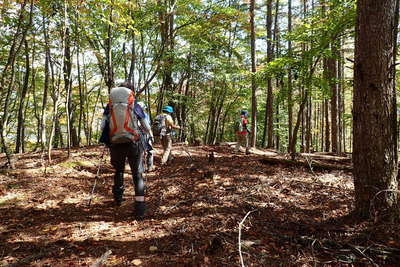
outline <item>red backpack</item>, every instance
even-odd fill
[[[123,87],[116,87],[111,90],[109,98],[110,116],[111,114],[110,125],[110,135],[111,143],[125,143],[139,140],[140,136],[139,128],[138,119],[134,112],[134,105],[135,99],[133,91],[127,88]]]

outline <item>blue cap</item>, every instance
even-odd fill
[[[247,117],[248,116],[248,112],[246,110],[242,110],[240,114],[246,116]]]
[[[163,109],[163,111],[170,113],[173,113],[174,112],[173,107],[169,106],[165,106]]]

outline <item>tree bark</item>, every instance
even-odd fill
[[[106,84],[108,88],[108,92],[110,92],[112,87],[114,86],[114,78],[113,57],[112,49],[113,41],[112,27],[111,23],[107,26],[107,37],[105,41],[106,53],[106,63],[107,69]],[[109,18],[110,22],[114,21],[113,20],[113,10],[112,3],[113,5],[113,0],[111,2],[111,4]]]
[[[288,99],[287,97],[288,105],[288,148],[288,152],[290,152],[291,143],[292,139],[293,125],[293,106],[292,93],[293,89],[292,74],[292,70],[289,66],[288,75]],[[292,0],[288,0],[288,32],[291,33],[292,31]],[[288,54],[290,58],[292,55],[292,44],[291,40],[288,40]]]
[[[255,42],[255,27],[254,18],[255,0],[250,0],[250,7],[249,11],[250,19],[250,28],[251,34],[250,38],[251,44],[251,70],[252,74],[253,74],[251,78],[252,90],[252,111],[251,118],[252,116],[251,129],[251,140],[250,144],[252,148],[256,146],[257,134],[257,126],[256,128],[257,122],[257,105],[256,92],[257,88],[255,78],[254,76],[256,72],[256,65]],[[273,112],[272,109],[271,112]]]
[[[335,58],[331,57],[327,59],[328,71],[328,76],[331,92],[330,106],[331,114],[331,137],[330,135],[331,140],[332,152],[338,152],[338,122],[337,118],[338,112],[338,98],[337,75],[337,63]],[[331,46],[332,54],[337,54],[337,49],[332,41]]]
[[[325,120],[325,152],[329,152],[330,150],[330,129],[329,112],[329,101],[330,100],[326,99],[324,101],[324,108],[325,114],[324,112]]]
[[[71,45],[70,41],[69,26],[65,25],[66,28],[64,34],[65,34],[64,39],[64,51],[63,60],[64,60],[63,64],[64,86],[65,93],[66,97],[65,105],[67,121],[67,141],[68,157],[70,156],[70,152],[72,136],[72,122],[71,124],[72,118],[72,92],[70,84],[71,78],[72,63],[71,56],[70,45]]]
[[[355,196],[355,211],[363,217],[369,217],[377,220],[388,221],[400,221],[400,212],[398,204],[398,182],[397,178],[398,168],[396,125],[396,97],[393,90],[394,46],[394,35],[398,24],[395,22],[396,0],[384,0],[380,1],[370,0],[358,0],[355,47],[354,89],[353,110],[353,127],[354,137],[353,152]]]
[[[16,153],[20,153],[22,150],[24,138],[23,134],[24,120],[25,120],[24,116],[24,112],[26,96],[28,91],[29,85],[30,72],[31,72],[30,68],[29,47],[28,43],[25,39],[24,41],[25,47],[25,71],[24,80],[21,92],[20,97],[18,112],[17,119],[18,119],[17,128],[17,135],[15,151]]]
[[[267,82],[267,89],[266,96],[267,94],[265,109],[265,119],[263,137],[263,146],[270,148],[273,146],[272,134],[273,128],[273,117],[274,109],[273,111],[272,77],[268,77]],[[266,23],[267,37],[267,64],[273,60],[273,55],[272,32],[272,0],[267,0],[267,19]]]
[[[39,138],[42,151],[44,151],[44,150],[46,146],[46,126],[45,128],[47,114],[46,111],[47,101],[49,89],[50,80],[51,76],[50,71],[50,59],[51,61],[50,48],[48,34],[47,30],[46,25],[45,17],[43,16],[42,20],[43,26],[43,32],[45,43],[45,65],[44,74],[45,76],[43,92],[42,105],[41,113],[40,118],[40,138]]]
[[[33,0],[31,0],[30,6],[29,17],[29,21],[26,25],[22,25],[25,19],[25,8],[27,1],[25,0],[21,5],[20,13],[18,20],[17,28],[8,56],[7,62],[1,74],[0,79],[0,92],[2,96],[6,95],[4,99],[4,105],[3,114],[0,120],[0,137],[1,145],[6,156],[8,166],[13,169],[14,165],[11,158],[11,154],[8,148],[5,137],[5,133],[7,125],[7,119],[9,111],[9,104],[12,87],[14,86],[15,72],[15,68],[14,64],[17,56],[26,38],[27,33],[30,28],[32,23],[33,11]],[[8,88],[7,93],[3,90],[5,86],[4,80],[8,74],[9,75]],[[8,68],[12,68],[9,72]],[[3,96],[2,99],[3,102]]]

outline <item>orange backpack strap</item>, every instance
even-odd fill
[[[128,106],[134,105],[133,104],[135,100],[134,92],[132,91],[131,91],[128,97]]]
[[[135,99],[134,93],[132,90],[128,97],[128,105],[125,118],[124,125],[125,130],[131,133],[135,136],[133,140],[137,140],[139,138],[139,134],[133,129],[129,127],[129,120],[133,118],[131,118],[132,113],[134,113],[133,111]]]
[[[109,105],[110,109],[111,119],[113,123],[113,127],[114,128],[110,129],[110,136],[113,136],[117,130],[117,125],[115,117],[115,114],[113,110],[112,103],[111,99],[109,99]]]

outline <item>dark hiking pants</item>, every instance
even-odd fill
[[[141,200],[144,196],[145,191],[145,187],[142,174],[143,172],[143,152],[141,147],[138,143],[130,142],[132,143],[111,144],[110,151],[111,163],[115,170],[114,184],[113,188],[113,192],[114,196],[117,201],[122,200],[122,196],[124,191],[124,186],[123,173],[124,173],[126,158],[128,161],[132,174],[133,181],[135,189],[135,199],[140,198]]]

